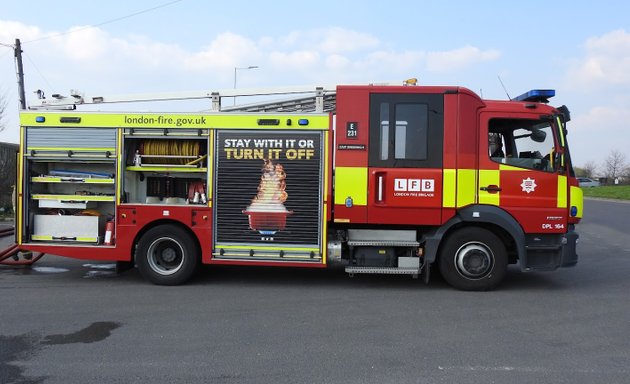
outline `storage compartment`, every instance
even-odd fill
[[[46,215],[34,214],[32,240],[39,241],[70,241],[96,243],[101,243],[106,220],[104,216],[82,216],[60,215]]]
[[[116,209],[116,158],[106,152],[86,147],[83,152],[51,148],[37,148],[33,147],[33,151],[26,154],[25,179],[23,208],[24,216],[30,219],[23,221],[22,241],[43,243],[70,242],[96,246],[102,244],[105,231],[105,222],[110,218],[115,217]],[[42,137],[48,134],[46,130],[40,129],[37,134]]]
[[[124,134],[123,158],[125,162],[123,182],[123,202],[137,204],[182,205],[187,204],[207,205],[208,152],[208,131],[195,129],[160,129],[142,128],[140,129],[125,129]]]

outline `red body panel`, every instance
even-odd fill
[[[390,224],[437,225],[441,224],[442,194],[442,169],[388,168],[390,169],[371,168],[369,174],[369,182],[368,219],[369,223]]]
[[[338,87],[337,101],[336,127],[334,152],[335,164],[336,167],[366,167],[368,162],[369,117],[369,99],[370,93],[363,87]],[[356,137],[346,137],[346,126],[350,123],[357,123]],[[350,145],[354,148],[362,147],[365,149],[358,149],[338,150],[342,145]]]
[[[55,254],[57,249],[63,247],[63,255],[81,259],[123,261],[131,261],[134,242],[138,234],[145,228],[158,222],[174,222],[179,223],[191,229],[200,242],[202,253],[202,262],[207,263],[211,261],[211,208],[184,206],[146,205],[131,205],[125,204],[118,207],[115,240],[115,244],[111,246],[87,246],[69,245],[61,243],[57,245],[39,245],[35,243],[25,244],[23,248],[35,251]]]

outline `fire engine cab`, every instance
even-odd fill
[[[213,100],[211,113],[77,112],[74,107],[122,100],[78,95],[39,100],[20,116],[21,128],[16,235],[20,249],[84,259],[116,261],[120,267],[137,267],[146,280],[163,285],[181,284],[190,279],[200,264],[275,266],[322,268],[341,265],[348,274],[407,274],[428,281],[430,268],[437,267],[448,284],[463,290],[492,290],[506,277],[508,264],[518,264],[522,271],[548,271],[577,264],[575,225],[582,219],[582,195],[572,169],[567,137],[568,108],[548,105],[554,90],[534,90],[508,101],[484,100],[466,88],[448,86],[352,85],[274,92],[292,94],[292,98],[225,107],[221,99],[266,92],[203,92],[196,96]]]

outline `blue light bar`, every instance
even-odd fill
[[[539,89],[535,90],[531,90],[523,94],[518,96],[513,99],[515,101],[538,102],[547,103],[548,99],[555,96],[555,90],[550,89],[544,90],[546,89]]]
[[[45,117],[43,116],[37,116],[36,119],[35,119],[37,123],[41,123],[45,122]]]
[[[305,126],[309,124],[309,120],[303,118],[298,120],[298,124],[301,126]]]

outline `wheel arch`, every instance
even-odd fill
[[[425,258],[428,263],[435,262],[445,239],[458,230],[465,227],[474,226],[484,228],[492,232],[500,238],[504,243],[513,263],[518,259],[526,262],[525,234],[519,223],[509,213],[497,206],[481,205],[473,205],[458,210],[457,214],[446,223],[430,232],[424,235],[425,245]]]
[[[133,241],[132,246],[132,260],[134,263],[137,256],[137,247],[141,238],[150,230],[156,227],[164,225],[170,225],[178,227],[185,231],[194,239],[196,251],[199,253],[199,258],[201,261],[201,245],[198,236],[192,231],[190,227],[176,220],[166,219],[160,219],[147,224],[138,231]]]

